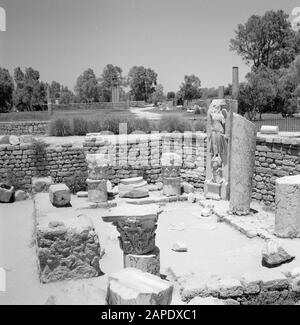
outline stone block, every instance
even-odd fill
[[[49,197],[52,204],[57,207],[62,207],[70,205],[71,197],[70,189],[64,184],[54,184],[56,185],[51,185],[49,189]]]
[[[152,251],[146,254],[141,255],[133,254],[124,254],[124,268],[136,268],[142,270],[143,272],[147,272],[158,276],[160,275],[160,251],[158,247],[154,247],[156,248]]]
[[[101,255],[99,240],[94,228],[92,221],[83,214],[77,217],[63,221],[55,221],[54,219],[48,223],[37,224],[37,251],[40,281],[43,283],[73,279],[78,279],[94,277],[102,275],[99,263]],[[44,218],[37,219],[42,222]]]
[[[33,177],[32,180],[32,191],[35,193],[46,192],[50,189],[49,188],[53,183],[53,181],[51,177],[50,176],[48,177]]]
[[[163,195],[170,196],[177,196],[181,195],[181,181],[180,177],[164,177],[163,180]]]
[[[149,196],[149,192],[148,185],[146,181],[144,181],[142,177],[136,177],[134,178],[122,179],[118,187],[119,195],[122,198],[144,198]]]
[[[97,203],[102,202],[107,202],[108,198],[107,187],[107,181],[104,179],[100,180],[88,179],[86,181],[88,185],[88,200],[91,202]]]
[[[300,237],[300,175],[295,175],[291,176],[288,176],[276,179],[276,186],[275,201],[276,206],[275,217],[275,234],[280,237],[289,238],[293,238]]]
[[[8,203],[12,201],[14,192],[15,192],[14,187],[12,186],[7,185],[3,183],[1,183],[0,186],[0,202],[4,203]]]
[[[25,191],[21,190],[17,190],[15,193],[15,201],[21,201],[25,200],[27,196]]]
[[[109,276],[106,300],[108,305],[170,305],[172,300],[173,286],[170,282],[161,279],[153,274],[147,273],[135,268],[126,268]]]
[[[261,128],[260,133],[263,134],[278,134],[279,132],[279,127],[277,126],[266,125],[262,125]]]

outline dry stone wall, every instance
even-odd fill
[[[253,187],[252,198],[263,202],[268,205],[274,205],[275,195],[275,182],[278,177],[300,174],[300,138],[290,137],[292,138],[276,136],[266,136],[258,135],[257,140],[255,159],[255,170],[253,182]]]
[[[0,135],[43,135],[47,133],[48,129],[48,121],[24,121],[22,122],[0,122]]]
[[[89,136],[81,147],[65,144],[58,146],[47,146],[44,154],[36,155],[31,144],[21,144],[16,146],[8,145],[0,145],[0,181],[5,180],[8,176],[18,183],[22,189],[31,189],[31,178],[37,174],[52,177],[55,183],[64,182],[78,172],[87,176],[87,165],[85,159],[86,153],[108,153],[111,161],[108,177],[115,186],[123,178],[142,176],[150,183],[155,183],[162,180],[161,156],[163,152],[172,151],[177,153],[182,157],[180,164],[182,180],[192,184],[197,188],[203,188],[205,177],[206,143],[206,135],[201,133],[197,135],[165,134],[128,136],[127,144],[117,136],[107,136],[101,140]],[[255,155],[255,169],[253,179],[253,189],[252,198],[270,205],[274,205],[275,191],[275,180],[279,177],[300,174],[300,138],[292,138],[275,136],[258,136]]]

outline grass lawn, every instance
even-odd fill
[[[22,112],[0,113],[0,122],[13,121],[46,121],[54,118],[61,117],[72,119],[75,117],[82,117],[86,119],[95,119],[100,120],[106,117],[114,115],[120,117],[131,117],[135,116],[128,110],[120,109],[80,109],[76,110],[54,111],[52,117],[49,116],[47,111],[27,112]]]

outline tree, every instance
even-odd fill
[[[112,87],[116,86],[120,86],[123,85],[124,81],[122,77],[122,70],[120,67],[112,65],[113,64],[107,64],[103,70],[101,77],[99,78],[101,91],[102,100],[106,102],[110,102],[111,100],[111,91]]]
[[[60,83],[56,81],[52,81],[51,85],[50,86],[50,96],[52,103],[55,103],[57,99],[58,101],[61,95],[61,87],[62,87]]]
[[[164,92],[163,86],[161,84],[157,84],[155,92],[152,95],[152,101],[155,105],[156,106],[159,102],[163,102],[165,99],[166,98]]]
[[[278,69],[282,67],[288,67],[293,60],[300,49],[300,34],[291,28],[291,24],[288,20],[289,15],[288,15],[281,10],[275,11],[270,10],[266,12],[263,16],[252,15],[245,24],[239,24],[235,33],[235,38],[230,40],[230,50],[234,51],[239,55],[241,55],[244,61],[248,64],[252,64],[252,68],[258,68],[263,65],[272,69]]]
[[[25,74],[19,67],[14,70],[14,80],[16,84],[16,89],[13,96],[14,105],[19,109],[24,110],[28,110],[30,111],[40,109],[47,103],[46,96],[46,85],[39,81],[40,75],[38,71],[30,67],[25,69]]]
[[[78,77],[77,80],[75,88],[76,95],[77,95],[80,102],[88,103],[91,102],[97,102],[99,101],[100,93],[100,88],[94,72],[92,69],[87,69],[87,70],[83,72],[83,74]]]
[[[59,101],[60,104],[62,104],[66,105],[74,101],[74,94],[67,88],[69,87],[62,87],[61,95]]]
[[[201,97],[201,82],[199,78],[193,74],[191,75],[187,75],[184,77],[184,81],[181,86],[177,94],[177,98],[181,101],[187,100],[198,99]]]
[[[201,91],[201,97],[204,99],[213,98],[217,98],[218,96],[218,90],[216,88],[212,87],[213,88],[202,88]]]
[[[0,67],[0,112],[5,112],[9,111],[12,106],[13,100],[13,95],[14,87],[13,80],[7,69],[3,68]]]
[[[127,81],[131,89],[131,95],[133,95],[134,99],[138,101],[141,100],[149,101],[153,92],[155,92],[155,87],[157,83],[157,73],[153,70],[149,68],[146,68],[142,66],[135,66],[130,69],[128,76],[128,80]]]
[[[171,91],[167,93],[167,100],[174,100],[176,95],[175,92]]]
[[[238,97],[239,105],[239,111],[242,115],[246,113],[250,120],[254,120],[257,113],[259,114],[261,119],[263,112],[270,109],[273,105],[273,102],[276,96],[276,89],[273,82],[270,79],[270,70],[266,68],[261,69],[250,73],[246,76],[247,82],[240,84],[239,99]]]

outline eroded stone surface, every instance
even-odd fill
[[[94,232],[93,224],[90,219],[84,216],[80,216],[75,218],[64,221],[52,221],[47,224],[37,225],[37,252],[40,275],[40,280],[44,283],[69,279],[96,277],[102,274],[99,264],[100,258],[100,246],[97,234]]]
[[[240,115],[234,113],[233,115],[231,143],[230,175],[230,209],[232,213],[240,215],[245,215],[249,214],[252,195],[252,183],[255,159],[256,137],[256,127],[257,126]]]
[[[149,194],[148,185],[146,181],[144,181],[142,177],[135,177],[137,178],[133,178],[125,179],[121,180],[119,185],[118,188],[119,195],[120,197],[136,199],[134,198],[144,198],[149,196]]]
[[[125,254],[135,254],[140,255],[148,253],[155,249],[155,233],[157,226],[158,217],[162,210],[156,205],[152,204],[141,206],[127,204],[112,209],[103,215],[102,216],[103,221],[108,222],[112,222],[117,228],[120,234],[119,240],[121,248]]]
[[[170,196],[177,196],[181,195],[181,181],[180,177],[164,177],[163,180],[163,195]]]
[[[15,193],[15,201],[22,201],[26,199],[27,197],[26,192],[22,190],[17,190]]]
[[[172,300],[173,286],[170,282],[161,279],[153,274],[147,273],[135,268],[126,268],[109,276],[109,278],[106,301],[108,305],[169,305]]]
[[[268,240],[270,241],[267,241],[262,251],[262,265],[270,268],[279,266],[284,263],[291,262],[294,258],[296,256],[293,256],[287,253],[283,247],[277,242],[273,240]]]
[[[70,189],[64,184],[54,184],[56,185],[51,185],[49,189],[49,197],[51,202],[54,206],[61,207],[70,205],[71,197]]]
[[[53,181],[51,177],[50,176],[48,177],[33,177],[32,180],[32,189],[34,193],[46,192],[50,189],[49,188],[53,183]]]
[[[108,197],[107,188],[107,181],[104,179],[97,180],[95,179],[87,179],[88,189],[88,199],[90,202],[99,203],[107,202]]]
[[[141,255],[133,254],[124,254],[124,267],[127,268],[136,268],[142,270],[143,272],[147,272],[158,276],[160,275],[160,251],[158,247],[156,247],[153,251],[146,254]]]
[[[275,201],[276,205],[275,218],[275,234],[280,237],[291,238],[300,237],[300,175],[295,175],[293,176],[289,176],[283,177],[276,179],[276,190]]]

